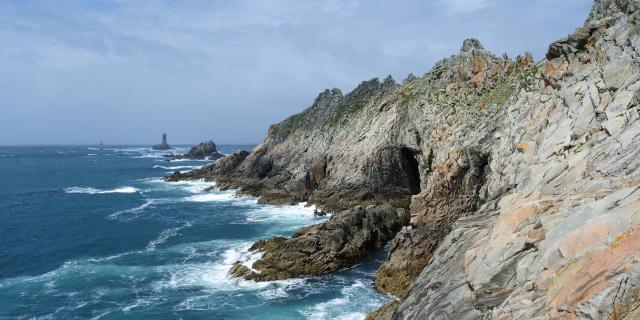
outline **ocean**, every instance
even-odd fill
[[[256,240],[276,235],[289,236],[299,227],[322,222],[325,218],[314,218],[312,207],[259,205],[254,197],[234,197],[233,191],[201,192],[212,183],[201,182],[166,183],[160,178],[176,170],[187,171],[206,165],[209,161],[164,161],[163,152],[135,146],[105,146],[103,150],[85,146],[49,146],[45,147],[0,147],[0,319],[362,319],[367,313],[391,299],[374,291],[374,273],[385,257],[385,252],[381,252],[358,265],[329,275],[259,283],[226,277],[227,270],[238,259],[250,263],[257,258],[246,250]],[[219,146],[219,151],[227,154],[239,148],[250,150],[252,146],[229,146]],[[187,152],[187,146],[170,151],[176,153]]]

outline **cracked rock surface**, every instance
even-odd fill
[[[369,315],[369,319],[634,319],[640,318],[640,5],[637,0],[596,0],[586,23],[574,33],[551,44],[545,59],[536,63],[528,53],[513,59],[493,55],[474,39],[465,40],[459,53],[443,60],[421,77],[410,76],[399,85],[392,79],[366,81],[345,96],[337,89],[323,91],[307,110],[271,127],[264,142],[249,153],[240,151],[198,171],[170,176],[167,180],[202,179],[215,180],[220,188],[239,188],[241,193],[259,195],[262,203],[285,204],[306,200],[335,215],[325,223],[301,229],[291,239],[273,238],[257,242],[253,249],[263,255],[250,268],[239,264],[230,273],[259,281],[323,273],[347,267],[392,237],[388,259],[375,275],[377,289],[399,298]]]

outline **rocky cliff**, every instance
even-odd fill
[[[322,225],[303,230],[291,239],[272,239],[253,247],[264,254],[252,267],[274,274],[281,274],[282,247],[291,252],[304,252],[309,243],[296,238],[322,238],[322,245],[312,251],[342,267],[354,262],[356,255],[339,255],[340,250],[322,249],[350,247],[358,232],[365,232],[372,224],[354,223],[344,237],[326,236],[326,230],[343,226],[354,206],[368,207],[359,217],[390,211],[376,208],[385,205],[395,206],[401,228],[392,241],[389,256],[376,275],[377,288],[400,298],[369,316],[382,319],[636,319],[640,317],[640,63],[640,4],[633,0],[597,0],[585,24],[574,33],[550,45],[546,58],[536,63],[526,54],[513,60],[491,54],[476,40],[466,40],[458,54],[438,62],[431,71],[420,77],[409,76],[401,85],[391,79],[366,81],[345,96],[337,89],[323,91],[310,108],[270,128],[266,140],[250,153],[236,153],[203,170],[167,177],[171,179],[205,178],[217,181],[221,187],[261,196],[262,203],[315,202],[321,209],[339,212]],[[317,262],[300,253],[297,268],[307,270]],[[385,215],[374,229],[396,230],[395,224]],[[285,276],[330,272],[333,268],[312,272],[294,272]],[[366,254],[367,245],[355,245],[356,249]],[[252,277],[249,269],[235,274]]]

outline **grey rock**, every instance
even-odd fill
[[[350,266],[360,261],[367,253],[382,247],[386,241],[390,240],[401,227],[398,212],[391,206],[372,206],[365,209],[359,207],[348,211],[337,213],[326,222],[300,229],[290,238],[276,237],[256,242],[249,250],[261,254],[261,258],[252,264],[251,268],[245,267],[238,261],[230,271],[230,276],[262,281],[271,280],[279,280],[294,277],[323,274]]]
[[[216,160],[225,156],[218,152],[215,144],[212,140],[208,140],[196,145],[191,147],[188,153],[181,155],[173,156],[169,156],[169,160],[168,158],[167,161],[181,159],[201,160],[203,159]]]
[[[265,253],[252,267],[237,265],[232,274],[261,280],[254,270],[265,270],[265,280],[328,272],[353,263],[365,255],[363,241],[357,234],[372,234],[370,225],[352,217],[365,215],[348,211],[359,205],[391,205],[396,219],[372,249],[406,225],[393,239],[389,256],[376,276],[379,289],[399,295],[399,300],[370,315],[379,319],[637,319],[639,310],[640,260],[640,111],[638,104],[640,81],[640,36],[638,2],[630,0],[596,0],[590,17],[577,32],[550,45],[548,58],[536,63],[525,55],[515,61],[489,53],[476,40],[465,41],[460,52],[437,63],[430,72],[402,84],[371,79],[344,96],[338,90],[324,90],[307,110],[271,127],[265,140],[249,154],[215,164],[175,179],[205,178],[243,193],[261,196],[260,202],[282,204],[309,201],[324,210],[338,212],[327,224],[302,229],[292,239],[277,238],[256,244]],[[324,268],[318,260],[328,261]]]

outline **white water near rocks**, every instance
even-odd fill
[[[258,205],[256,198],[235,195],[233,191],[202,192],[204,188],[215,187],[214,182],[196,181],[168,183],[158,177],[164,173],[165,161],[154,152],[135,148],[119,148],[103,151],[93,158],[77,150],[77,162],[104,161],[100,166],[114,165],[112,173],[127,170],[145,172],[152,170],[150,174],[117,179],[105,169],[111,181],[78,182],[59,188],[56,195],[64,199],[52,205],[70,204],[58,213],[49,212],[48,217],[64,219],[86,214],[92,225],[83,226],[79,223],[63,223],[57,230],[66,227],[77,227],[78,232],[86,232],[82,239],[99,239],[89,243],[86,252],[42,267],[45,271],[0,278],[0,319],[22,317],[104,319],[177,318],[202,319],[245,319],[259,317],[263,319],[361,319],[369,311],[384,303],[388,298],[375,292],[372,281],[374,271],[380,260],[373,260],[332,275],[266,282],[257,282],[227,277],[227,271],[237,260],[249,268],[261,255],[247,251],[254,241],[276,235],[289,236],[299,227],[324,221],[328,217],[318,218],[313,215],[314,207],[303,203],[295,206]],[[196,168],[203,162],[192,162],[184,165]],[[43,250],[56,242],[42,242]]]

